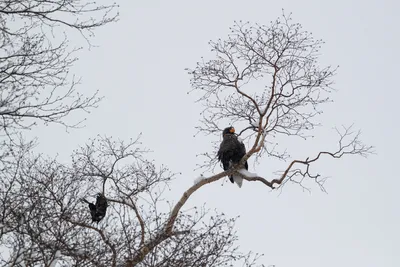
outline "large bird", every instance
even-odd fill
[[[223,134],[223,139],[220,146],[218,153],[218,159],[222,162],[223,168],[226,172],[232,165],[239,163],[242,158],[246,153],[246,148],[242,141],[239,141],[235,131],[234,127],[228,127],[223,130],[222,136]],[[242,185],[242,177],[235,175],[230,175],[229,178],[232,183],[236,182],[240,188]],[[248,165],[247,160],[244,165],[245,169],[248,170]]]
[[[90,211],[92,219],[92,222],[96,222],[98,223],[105,217],[108,204],[106,198],[100,192],[97,196],[95,204],[89,202],[85,199],[83,199],[81,200],[88,204]]]

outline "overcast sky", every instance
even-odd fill
[[[120,21],[98,31],[94,43],[100,47],[81,52],[79,61],[72,70],[83,78],[81,90],[89,93],[98,90],[105,98],[98,109],[89,114],[86,128],[66,133],[62,127],[53,126],[33,131],[40,139],[39,151],[54,155],[58,153],[60,160],[68,162],[72,150],[98,134],[109,135],[123,139],[134,138],[142,131],[144,144],[155,152],[150,155],[159,164],[166,164],[173,172],[183,172],[173,183],[169,199],[176,202],[183,191],[192,185],[199,172],[193,170],[198,160],[195,156],[221,137],[193,136],[200,117],[201,107],[194,103],[195,96],[188,94],[190,77],[183,69],[194,66],[201,56],[210,56],[208,41],[226,37],[235,19],[267,24],[282,14],[281,9],[292,13],[293,20],[302,24],[304,29],[327,42],[322,48],[321,65],[340,65],[338,74],[334,79],[337,92],[332,95],[335,102],[324,107],[324,113],[318,120],[325,125],[315,133],[319,136],[307,143],[290,143],[291,154],[303,158],[314,155],[318,151],[335,147],[337,139],[331,127],[355,123],[356,128],[362,129],[364,142],[376,146],[377,155],[368,158],[350,157],[338,161],[325,157],[316,170],[330,177],[326,185],[327,194],[321,192],[317,186],[310,183],[311,194],[296,185],[287,185],[282,192],[272,192],[262,184],[245,182],[240,190],[236,185],[220,182],[205,186],[195,194],[188,205],[201,205],[206,202],[208,208],[215,209],[231,217],[241,216],[236,226],[242,251],[250,250],[266,254],[260,262],[278,267],[331,267],[346,266],[357,267],[400,267],[400,225],[399,198],[400,177],[397,171],[400,130],[397,117],[400,95],[398,85],[400,6],[399,1],[295,1],[238,1],[234,0],[224,1],[151,1],[116,0],[120,5]],[[283,165],[266,160],[253,171],[267,178]]]

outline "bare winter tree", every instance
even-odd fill
[[[300,24],[292,22],[291,16],[284,15],[267,26],[240,22],[235,23],[227,40],[210,41],[212,51],[216,54],[216,58],[208,61],[203,60],[193,69],[189,69],[193,91],[197,91],[201,96],[198,100],[204,107],[199,132],[220,135],[224,127],[237,124],[242,129],[239,134],[249,145],[249,150],[234,170],[240,168],[246,160],[253,156],[258,163],[264,156],[287,160],[289,156],[286,150],[280,151],[276,144],[276,140],[283,136],[306,139],[311,136],[310,131],[320,125],[313,120],[322,113],[321,108],[324,103],[330,102],[329,95],[332,91],[333,77],[337,69],[329,66],[321,68],[318,63],[319,50],[323,42],[314,38],[311,33],[303,30]],[[273,189],[288,181],[300,183],[306,178],[314,179],[323,188],[323,180],[320,175],[311,173],[311,167],[320,157],[327,156],[338,158],[348,155],[366,156],[373,152],[371,146],[364,145],[360,140],[360,131],[353,132],[352,127],[336,128],[339,138],[337,151],[322,151],[313,156],[305,155],[304,160],[296,159],[291,161],[286,169],[281,171],[279,176],[272,179],[245,172],[236,173],[248,181],[258,181]],[[206,159],[200,167],[213,171],[217,161],[216,156],[217,145],[212,153],[206,152],[202,154]],[[225,173],[203,180],[200,185],[220,179]],[[186,192],[190,194],[194,188]]]
[[[19,260],[29,266],[50,266],[57,256],[57,266],[219,266],[239,260],[250,266],[254,266],[254,258],[249,254],[244,255],[238,252],[234,242],[236,238],[233,228],[234,220],[225,218],[222,214],[210,214],[202,208],[185,211],[175,221],[173,230],[166,232],[165,225],[170,217],[162,197],[162,192],[169,183],[173,175],[164,167],[156,168],[154,164],[144,158],[146,152],[136,139],[127,143],[106,138],[98,137],[76,151],[72,158],[72,166],[67,167],[58,163],[54,160],[35,156],[26,157],[22,164],[18,176],[11,181],[19,186],[9,187],[8,194],[11,201],[3,201],[4,205],[9,206],[6,223],[2,230],[3,246],[15,248],[11,257],[3,260],[3,266],[18,266]],[[105,219],[98,224],[91,223],[88,207],[80,199],[94,195],[100,191],[105,194],[109,203],[108,214]]]
[[[86,38],[91,38],[91,30],[115,20],[112,14],[114,6],[100,6],[73,0],[69,1],[6,1],[0,5],[2,43],[0,66],[1,106],[3,141],[1,162],[0,197],[0,246],[6,252],[1,254],[0,266],[155,266],[257,266],[258,254],[239,252],[234,226],[235,219],[226,218],[222,213],[211,212],[204,207],[184,209],[185,203],[195,191],[230,174],[238,174],[248,181],[259,181],[273,189],[287,181],[309,178],[319,181],[317,176],[311,173],[310,166],[322,156],[340,157],[350,154],[366,156],[372,148],[362,144],[357,133],[353,136],[349,128],[340,133],[338,151],[324,151],[304,160],[292,160],[279,178],[270,179],[237,171],[246,160],[253,156],[261,162],[267,155],[286,159],[286,154],[277,152],[270,144],[272,138],[282,135],[307,137],[307,132],[316,126],[312,119],[319,114],[320,105],[330,100],[324,95],[330,92],[331,79],[336,70],[330,68],[318,69],[317,58],[318,49],[321,43],[284,16],[268,26],[252,26],[247,23],[236,23],[227,41],[210,42],[217,59],[201,62],[191,71],[193,90],[201,92],[203,96],[199,100],[205,107],[199,132],[220,134],[225,126],[233,123],[244,130],[240,132],[251,146],[239,164],[228,170],[200,180],[185,192],[174,205],[165,199],[163,192],[171,186],[174,175],[166,166],[157,167],[154,162],[147,159],[147,151],[137,138],[127,142],[99,136],[73,152],[71,165],[60,164],[57,160],[31,152],[32,142],[23,142],[21,131],[34,126],[37,121],[75,127],[80,124],[66,124],[64,118],[72,111],[86,110],[95,106],[99,99],[95,96],[84,97],[76,92],[76,82],[67,79],[67,72],[73,61],[67,45],[67,35],[57,46],[49,42],[53,28],[60,27],[76,30]],[[108,202],[106,216],[98,223],[92,222],[88,205],[99,192]],[[209,160],[202,167],[214,169],[216,163],[215,152],[211,150],[204,154]],[[20,24],[15,23],[17,17],[28,22]],[[67,14],[74,15],[72,21]]]

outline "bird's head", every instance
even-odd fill
[[[227,134],[234,134],[235,132],[235,131],[234,127],[230,126],[232,127],[228,127],[223,130],[223,136],[225,136]]]

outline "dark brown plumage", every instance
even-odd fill
[[[228,127],[223,130],[223,139],[220,146],[218,153],[218,158],[221,162],[225,171],[229,169],[233,164],[239,163],[242,158],[246,153],[246,148],[243,142],[239,141],[237,136],[233,127]],[[233,175],[230,175],[229,178],[232,183],[234,183]],[[247,160],[244,165],[245,169],[248,170],[248,165]]]
[[[92,219],[92,222],[99,222],[105,217],[108,204],[106,198],[100,192],[97,196],[95,204],[89,202],[85,199],[83,199],[81,200],[88,204],[90,211]]]

